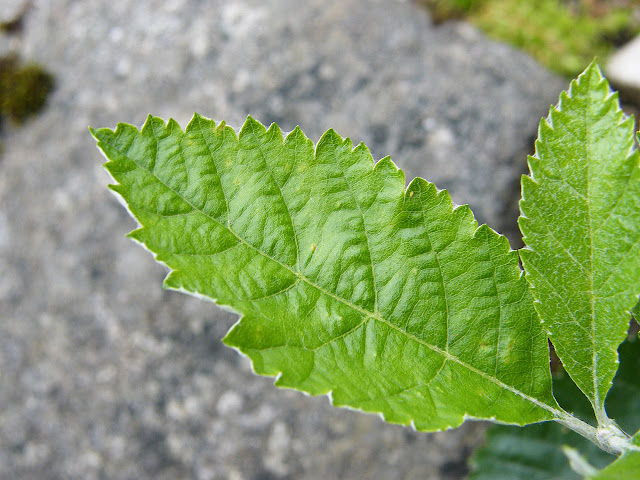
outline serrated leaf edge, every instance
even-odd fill
[[[576,419],[564,411],[556,404],[556,408],[510,386],[443,350],[416,337],[384,319],[379,313],[372,312],[336,295],[313,282],[297,271],[255,247],[238,235],[227,225],[222,225],[227,229],[241,242],[264,257],[276,263],[312,287],[364,315],[365,321],[369,318],[376,320],[399,332],[403,335],[439,354],[447,361],[454,362],[503,389],[549,412],[553,416],[547,420],[565,419],[566,423]],[[217,298],[212,298],[184,288],[170,285],[167,281],[174,270],[163,261],[142,242],[131,236],[136,230],[127,235],[136,243],[152,254],[155,261],[161,264],[169,271],[163,282],[163,288],[184,293],[214,303],[223,310],[239,315],[238,319],[231,328],[227,335],[242,322],[244,315],[230,306],[223,303],[219,303]],[[507,239],[485,224],[478,226],[474,219],[476,227],[473,233],[473,238],[486,231],[488,235],[501,239],[500,244],[509,252],[515,252],[510,247]],[[133,127],[140,133],[147,123],[154,119],[162,120],[166,126],[171,125],[185,132],[175,120],[171,119],[167,120],[149,115],[141,128],[125,123],[119,123],[113,131],[117,133],[118,129],[124,127]],[[348,142],[351,146],[351,151],[362,146],[368,148],[361,142],[354,147],[348,137],[343,138],[331,128],[323,134],[318,142],[314,143],[314,154],[324,138],[334,135],[344,143]],[[229,129],[238,139],[248,123],[255,123],[268,130],[265,126],[258,121],[249,116],[238,132],[223,121],[213,127]],[[109,185],[111,191],[129,214],[136,221],[138,228],[145,228],[136,218],[121,194],[111,188],[119,184]],[[457,205],[453,202],[447,190],[436,188],[437,193],[446,195],[451,206],[451,212],[461,209],[467,210],[473,215],[467,204]],[[477,417],[464,413],[458,425],[447,427],[446,430],[457,427],[467,419],[482,420],[489,420],[495,423],[505,423],[494,420],[496,418]],[[404,195],[408,196],[414,183],[423,182],[427,186],[433,184],[420,177],[415,177],[404,190]],[[222,340],[228,346],[250,360],[252,371],[257,374],[251,357],[237,346],[231,345],[225,341],[226,337]],[[384,412],[373,412],[342,404],[338,407],[377,414],[386,421]],[[401,170],[390,157],[385,157],[373,165],[374,170],[381,165],[382,160],[389,160],[396,170]],[[212,121],[196,112],[189,123],[187,128],[196,120]],[[300,128],[296,128],[282,137],[286,138],[295,132],[301,133],[305,139],[310,141]],[[187,202],[193,209],[202,213],[216,223],[221,223],[205,213],[194,205]],[[89,128],[91,133],[100,145],[101,141],[97,136],[98,129]],[[328,397],[332,405],[335,405],[332,396],[332,390],[323,394]],[[276,377],[273,383],[277,383],[283,372],[268,376]],[[111,161],[100,147],[100,152],[107,161],[104,166]],[[308,395],[306,391],[293,387],[285,387]],[[158,179],[164,185],[181,198],[180,194]],[[519,271],[519,279],[523,276],[525,272]],[[416,430],[414,420],[409,423]]]
[[[562,112],[563,103],[574,96],[574,90],[587,75],[597,75],[597,87],[606,85],[608,89],[608,95],[604,98],[604,102],[616,102],[616,113],[621,113],[620,119],[616,126],[620,126],[624,123],[633,119],[620,108],[618,93],[612,90],[601,70],[595,58],[588,67],[577,78],[572,80],[567,91],[563,90],[560,94],[557,106],[552,105],[548,116],[541,119],[538,129],[538,138],[536,142],[536,150],[534,154],[528,156],[529,173],[522,175],[523,194],[525,181],[531,181],[536,185],[540,185],[536,179],[531,163],[540,161],[538,154],[538,147],[543,129],[556,130],[553,121],[553,115]],[[595,346],[595,320],[592,314],[590,319],[592,346],[592,366],[595,404],[592,403],[599,423],[604,425],[610,423],[606,413],[596,405],[604,404],[604,399],[600,398],[598,386],[597,367],[597,350]],[[632,143],[626,153],[626,158],[632,156],[637,146]],[[535,251],[527,243],[527,237],[523,234],[523,240],[526,245],[519,250]],[[593,263],[593,235],[590,239],[591,263]],[[589,206],[589,231],[593,231],[591,211]],[[533,304],[537,308],[541,303],[534,294]],[[553,343],[553,334],[549,329],[545,328],[548,337]],[[590,272],[590,279],[591,289],[593,292],[593,272]],[[539,273],[537,277],[549,283],[548,279]],[[528,219],[521,208],[520,218]],[[535,286],[529,282],[529,287],[532,292],[536,290]],[[592,294],[590,300],[593,310],[594,297]],[[616,349],[616,364],[619,364],[619,357]],[[635,137],[640,143],[640,131]],[[541,324],[545,324],[544,318],[540,315]],[[571,251],[565,250],[568,255],[573,258]],[[529,268],[537,270],[529,264]],[[525,200],[523,195],[520,202]],[[525,278],[528,276],[525,269]],[[579,266],[581,264],[574,259]],[[558,240],[558,244],[563,245]],[[589,396],[585,394],[591,400]]]

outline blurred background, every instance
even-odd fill
[[[467,458],[483,440],[484,424],[470,422],[454,431],[426,435],[382,422],[378,417],[332,408],[326,397],[312,398],[273,387],[272,379],[254,376],[247,361],[219,341],[236,319],[206,302],[160,289],[165,272],[149,254],[123,236],[136,225],[105,187],[109,180],[87,127],[114,127],[119,121],[141,125],[149,113],[187,124],[194,111],[238,127],[249,113],[264,123],[278,122],[285,132],[299,124],[314,142],[330,127],[357,143],[364,140],[377,160],[389,153],[410,179],[419,175],[450,191],[456,203],[469,203],[479,220],[508,235],[514,248],[519,246],[516,222],[520,180],[540,122],[567,83],[597,55],[625,93],[625,106],[632,112],[638,89],[632,69],[640,65],[635,37],[640,30],[640,6],[634,1],[545,1],[257,0],[82,1],[66,0],[0,0],[0,478],[5,479],[342,479],[460,479],[468,475]]]

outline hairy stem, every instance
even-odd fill
[[[562,415],[553,420],[572,430],[590,441],[603,450],[617,456],[628,450],[637,449],[631,444],[629,436],[613,423],[606,425],[602,425],[596,428],[566,412],[562,411]]]

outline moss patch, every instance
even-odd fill
[[[53,76],[37,64],[21,64],[17,56],[0,57],[0,113],[3,117],[7,117],[15,123],[20,124],[43,108],[47,98],[54,86]]]
[[[569,77],[576,76],[596,55],[603,64],[614,47],[630,39],[640,32],[640,7],[637,0],[419,0],[430,9],[434,21],[439,22],[454,18],[466,18],[492,38],[509,43],[529,53],[550,69]]]

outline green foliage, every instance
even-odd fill
[[[448,193],[421,179],[415,179],[405,191],[405,177],[387,157],[375,166],[368,150],[327,131],[315,148],[298,128],[285,138],[275,124],[268,130],[250,117],[238,136],[228,127],[196,115],[183,133],[175,122],[150,117],[140,132],[130,125],[119,125],[115,132],[103,129],[93,132],[110,161],[105,166],[119,184],[112,188],[123,197],[142,227],[130,234],[172,270],[164,286],[203,295],[244,315],[224,341],[250,357],[256,373],[278,376],[276,384],[315,395],[331,393],[333,404],[381,413],[390,423],[413,424],[420,430],[437,430],[459,425],[468,416],[521,424],[548,419],[558,415],[552,395],[546,338],[536,317],[524,278],[520,274],[517,254],[509,250],[508,241],[485,226],[479,228],[467,206],[453,208]]]
[[[429,8],[432,20],[437,23],[452,19],[456,19],[463,18],[477,6],[477,0],[419,0],[419,2]]]
[[[579,475],[573,471],[561,447],[567,445],[575,449],[595,467],[604,468],[616,458],[601,450],[594,444],[563,426],[554,422],[548,422],[520,428],[496,425],[491,427],[487,433],[487,444],[475,453],[471,461],[473,468],[470,480],[565,480],[580,479]],[[623,430],[633,432],[640,428],[640,387],[637,376],[640,369],[640,342],[635,337],[621,344],[619,351],[621,364],[608,397],[607,404],[609,412]],[[565,372],[559,372],[553,378],[553,390],[559,404],[568,411],[595,426],[596,422],[590,404]]]
[[[422,0],[430,9],[436,21],[466,16],[470,22],[476,25],[492,38],[509,43],[531,54],[550,69],[567,76],[574,76],[595,56],[605,59],[616,43],[640,33],[640,22],[634,12],[637,7],[632,0],[611,2],[548,0]]]
[[[541,124],[535,155],[529,158],[531,177],[523,176],[522,229],[527,247],[520,252],[527,277],[520,272],[518,252],[510,250],[507,240],[485,225],[478,226],[468,206],[454,207],[448,193],[417,177],[406,188],[404,175],[387,156],[375,165],[368,149],[328,130],[315,146],[298,128],[285,137],[275,123],[268,128],[249,117],[240,132],[196,114],[184,131],[176,123],[149,116],[141,130],[127,124],[91,131],[108,160],[105,166],[116,182],[112,187],[140,224],[129,236],[149,249],[169,270],[163,286],[208,298],[242,315],[223,341],[249,357],[257,374],[276,376],[276,385],[317,395],[329,393],[333,404],[381,414],[388,421],[426,431],[456,427],[468,417],[521,426],[552,419],[620,459],[611,466],[624,478],[634,478],[623,471],[636,463],[639,449],[606,413],[604,402],[618,367],[617,349],[626,334],[631,309],[638,303],[640,254],[640,160],[633,141],[632,120],[625,118],[595,63],[561,97],[560,103]],[[553,341],[567,371],[593,407],[597,421],[591,426],[578,403],[564,403],[576,416],[558,406],[564,387],[551,394],[548,337]],[[544,424],[531,434],[542,442],[526,454],[535,460],[566,435]],[[565,450],[591,474],[595,471],[575,450]],[[626,408],[635,409],[635,402],[626,396]],[[614,389],[607,404],[618,402]],[[636,380],[625,391],[638,391]]]
[[[541,0],[531,1],[514,0],[510,1],[491,1],[486,3],[471,20],[491,37],[511,44],[531,54],[546,66],[559,73],[569,76],[577,74],[587,62],[595,56],[606,58],[613,47],[611,40],[619,33],[632,28],[633,18],[629,9],[612,10],[604,16],[595,18],[587,13],[576,13],[571,11],[565,2],[557,0]]]
[[[535,155],[529,158],[531,177],[523,176],[520,227],[527,247],[520,253],[538,312],[566,370],[592,403],[599,421],[606,423],[604,402],[618,366],[617,347],[626,337],[629,324],[628,312],[637,304],[640,278],[637,274],[640,261],[640,156],[634,147],[633,118],[624,116],[618,105],[617,95],[612,95],[596,64],[592,64],[570,87],[569,93],[562,93],[559,104],[540,125]]]

